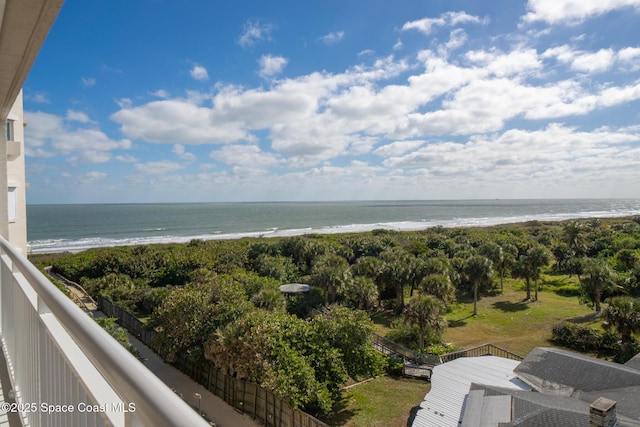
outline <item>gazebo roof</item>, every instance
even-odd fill
[[[283,293],[293,294],[309,292],[311,288],[311,286],[310,285],[295,283],[290,283],[292,284],[287,284],[280,286],[280,291]]]

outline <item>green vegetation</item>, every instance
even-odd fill
[[[415,409],[423,400],[430,388],[430,384],[421,380],[383,376],[349,389],[343,393],[342,400],[338,403],[336,413],[328,421],[329,425],[349,427],[407,427],[407,421]]]
[[[451,229],[437,228],[413,232],[375,230],[370,233],[224,241],[195,241],[182,245],[141,246],[92,250],[77,254],[34,258],[35,262],[80,283],[93,296],[103,295],[143,318],[157,331],[156,344],[168,362],[183,354],[196,362],[209,360],[232,375],[252,380],[286,398],[293,405],[326,419],[340,410],[346,395],[339,390],[347,384],[386,372],[398,372],[397,364],[378,355],[370,346],[374,331],[417,351],[440,352],[489,342],[525,356],[533,347],[554,345],[552,327],[568,321],[555,343],[621,360],[637,348],[638,318],[640,287],[640,217],[548,223],[539,222],[474,229]],[[278,286],[292,282],[311,284],[311,292],[303,296],[282,297]],[[574,322],[601,332],[581,332]],[[609,331],[602,332],[601,320],[608,320]],[[366,411],[352,410],[354,419]]]
[[[123,346],[127,350],[137,358],[140,360],[143,360],[137,348],[132,345],[127,335],[127,331],[116,323],[116,319],[112,318],[93,318],[100,326]]]

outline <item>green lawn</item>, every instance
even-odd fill
[[[526,295],[523,284],[519,281],[511,280],[505,281],[505,288],[503,293],[494,296],[484,297],[478,302],[478,316],[472,316],[473,302],[457,303],[447,316],[449,326],[444,335],[444,340],[463,348],[488,343],[504,348],[522,356],[526,355],[534,348],[540,346],[554,346],[550,341],[552,326],[563,320],[581,318],[590,323],[595,322],[590,318],[594,311],[578,301],[576,278],[570,279],[566,276],[544,275],[541,282],[542,288],[537,302],[524,301]]]
[[[525,295],[523,282],[510,279],[505,281],[504,292],[482,298],[478,303],[478,316],[472,316],[473,301],[458,302],[447,315],[449,326],[444,335],[445,342],[450,342],[462,348],[467,348],[486,343],[491,343],[525,357],[536,346],[554,346],[550,341],[552,327],[562,320],[579,319],[583,323],[598,325],[593,319],[593,310],[578,301],[577,292],[577,280],[563,275],[543,275],[538,302],[524,302]],[[356,386],[346,391],[339,411],[328,423],[333,426],[406,426],[412,409],[420,403],[430,388],[430,384],[420,380],[381,377],[367,383]],[[385,335],[396,316],[386,310],[372,316],[378,334]]]
[[[332,426],[359,427],[405,427],[410,416],[413,408],[418,406],[423,400],[425,395],[430,389],[430,384],[423,380],[400,378],[395,378],[384,376],[353,387],[343,393],[343,398],[339,405],[339,410],[336,415],[329,420],[328,424]]]

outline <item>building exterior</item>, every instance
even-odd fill
[[[24,140],[24,128],[26,124],[24,120],[22,91],[20,91],[7,117],[6,124],[6,142],[7,202],[8,241],[23,254],[28,253],[27,240],[26,199],[25,159]]]
[[[7,197],[0,197],[0,235],[9,241],[19,251],[26,255],[26,213],[24,151],[24,127],[21,89],[32,65],[62,5],[63,0],[0,0],[0,123],[5,127],[0,138],[0,188],[4,188],[7,193]]]
[[[412,425],[416,427],[556,427],[640,427],[640,372],[638,362],[640,354],[623,365],[568,351],[554,348],[535,348],[520,362],[493,356],[485,356],[457,359],[434,368],[431,389],[420,406]]]

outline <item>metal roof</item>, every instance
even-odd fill
[[[414,427],[458,427],[463,411],[465,402],[472,383],[485,384],[519,390],[531,390],[528,386],[516,377],[513,371],[520,362],[514,360],[492,356],[480,356],[482,357],[460,358],[437,366],[433,369],[431,390],[420,405],[412,425]]]

